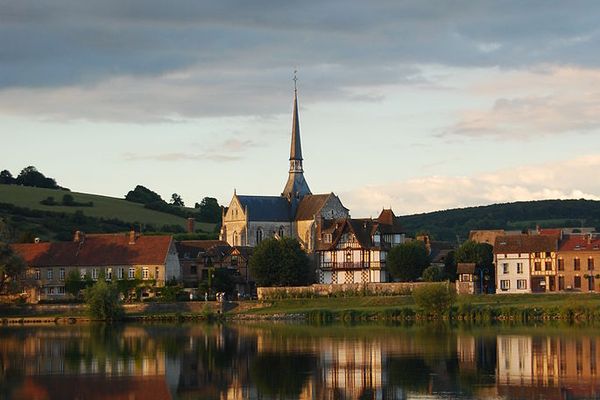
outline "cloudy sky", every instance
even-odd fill
[[[392,207],[399,214],[531,199],[568,198],[600,199],[600,2],[591,1],[327,1],[263,1],[53,0],[0,0],[0,168],[16,173],[30,164],[73,190],[120,197],[140,183],[168,198],[175,191],[190,205],[208,195],[227,205],[234,189],[243,194],[280,194],[287,177],[293,91],[293,71],[297,69],[305,174],[313,193],[335,191],[355,217],[375,216],[382,207]]]

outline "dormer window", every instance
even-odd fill
[[[381,236],[378,232],[373,235],[373,241],[375,245],[379,245],[381,241]]]
[[[332,234],[330,233],[324,233],[322,236],[324,244],[325,243],[331,243],[332,241]]]

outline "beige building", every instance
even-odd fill
[[[266,238],[290,236],[298,239],[303,247],[308,252],[312,252],[315,247],[317,221],[321,219],[348,218],[349,212],[334,193],[318,194],[312,194],[303,174],[303,163],[298,112],[298,101],[296,92],[294,103],[289,173],[287,182],[280,196],[270,196],[238,195],[235,191],[229,206],[223,211],[220,239],[232,246],[247,246],[254,247]]]
[[[171,236],[141,236],[132,231],[125,234],[86,234],[78,231],[72,242],[47,242],[10,245],[24,259],[28,268],[28,275],[35,285],[30,294],[29,301],[65,298],[65,280],[71,271],[77,271],[82,280],[96,280],[103,276],[108,281],[133,279],[137,278],[148,282],[150,286],[162,287],[170,279],[180,280],[180,265],[175,246]]]

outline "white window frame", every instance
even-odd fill
[[[147,280],[145,279],[149,279],[149,271],[148,267],[143,267],[142,270],[142,279]]]
[[[48,280],[52,280],[53,278],[53,269],[51,268],[50,267],[47,271],[47,278]]]
[[[523,263],[517,263],[517,274],[523,274],[524,270],[523,267]]]
[[[135,279],[135,269],[134,267],[130,267],[128,271],[128,279]]]
[[[94,281],[98,279],[98,268],[92,268],[92,280],[94,280]]]
[[[502,264],[503,270],[503,274],[508,274],[509,272],[509,265],[508,263],[504,263]]]
[[[527,288],[527,280],[525,279],[518,279],[517,282],[517,289],[522,290],[526,290]]]
[[[500,280],[500,288],[503,290],[509,290],[510,288],[510,280]]]
[[[59,279],[62,281],[64,281],[65,277],[65,268],[60,268],[59,271]]]

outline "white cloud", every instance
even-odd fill
[[[577,132],[584,133],[600,130],[600,69],[586,69],[570,67],[543,67],[536,70],[509,72],[494,76],[493,81],[475,85],[470,91],[473,96],[495,96],[492,106],[486,109],[475,109],[465,110],[459,117],[457,122],[446,129],[445,134],[468,136],[492,136],[500,138],[518,139]]]
[[[600,183],[596,178],[596,173],[600,168],[600,154],[593,154],[570,160],[526,166],[496,171],[492,173],[469,176],[432,176],[417,178],[381,185],[370,185],[339,194],[346,206],[350,208],[353,217],[374,216],[383,208],[392,207],[397,214],[401,215],[455,208],[507,202],[531,200],[584,198],[600,201]]]

